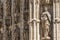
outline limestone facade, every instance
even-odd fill
[[[60,0],[0,0],[0,40],[60,40]],[[43,19],[44,20],[42,24],[42,21],[41,17],[42,19],[42,14],[46,15],[44,17],[46,18],[47,16],[47,21]],[[47,36],[47,33],[50,38],[47,37],[46,39],[46,35],[44,38],[45,33]],[[46,27],[48,26],[49,27],[48,30],[50,31],[47,31]],[[47,7],[47,11],[49,12],[45,12],[46,9],[44,8]],[[46,30],[46,34],[44,31],[42,30]],[[44,26],[45,28],[43,28]]]

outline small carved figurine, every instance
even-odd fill
[[[43,37],[46,38],[50,38],[48,34],[49,33],[49,29],[51,20],[51,16],[47,9],[47,7],[45,7],[45,12],[43,12],[41,16],[42,24],[42,29]]]

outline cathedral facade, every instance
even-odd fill
[[[60,0],[0,0],[0,40],[60,40]]]

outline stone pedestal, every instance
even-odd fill
[[[42,40],[50,40],[50,37],[43,37]]]

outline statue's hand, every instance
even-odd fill
[[[44,18],[44,20],[47,20],[47,18]]]

